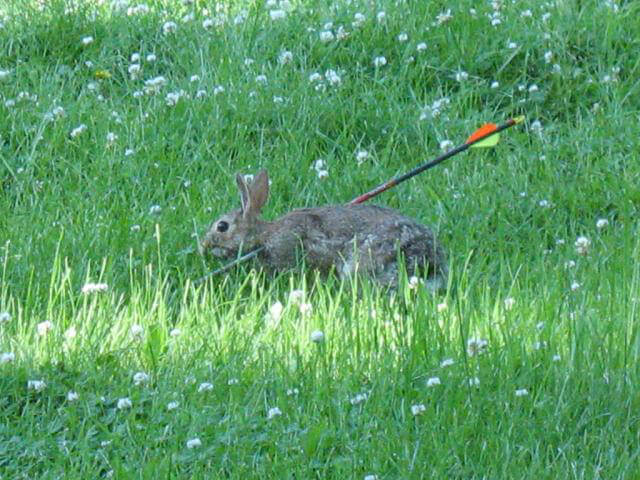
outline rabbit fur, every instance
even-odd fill
[[[272,222],[265,221],[259,218],[260,211],[268,199],[269,181],[267,171],[262,169],[249,184],[241,174],[235,176],[241,199],[241,208],[224,215],[214,222],[199,244],[201,254],[210,253],[219,258],[234,258],[241,252],[246,253],[258,247],[265,247],[258,257],[262,264],[272,271],[281,271],[295,267],[301,259],[309,267],[326,273],[334,269],[340,277],[348,278],[356,272],[367,274],[385,286],[397,287],[399,273],[397,262],[399,257],[404,260],[407,275],[426,275],[427,285],[432,291],[446,286],[448,267],[445,252],[430,229],[392,209],[369,204],[349,204],[297,209]]]

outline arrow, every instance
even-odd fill
[[[382,184],[370,191],[357,197],[350,202],[350,205],[362,203],[399,184],[409,179],[470,148],[486,148],[496,146],[499,140],[499,133],[504,130],[523,122],[525,118],[524,116],[518,116],[510,119],[501,125],[490,123],[485,124],[472,133],[470,137],[461,145],[452,149],[433,160],[415,168],[405,174],[390,180]],[[259,247],[254,250],[244,255],[240,256],[235,260],[220,268],[202,277],[195,282],[196,285],[208,278],[229,270],[238,264],[256,256],[263,251],[265,247]]]

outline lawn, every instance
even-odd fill
[[[640,10],[636,2],[533,0],[478,2],[268,0],[254,2],[85,0],[6,0],[0,10],[0,478],[172,478],[537,479],[640,479],[640,163]],[[213,220],[239,204],[234,176],[267,168],[273,183],[264,216],[272,220],[296,207],[343,203],[461,143],[482,123],[503,121],[524,114],[526,122],[503,132],[497,147],[466,152],[373,199],[431,226],[447,249],[451,273],[447,290],[434,294],[404,277],[396,292],[386,292],[362,277],[347,283],[300,268],[272,277],[251,261],[198,284],[197,280],[224,263],[198,255],[197,243]]]

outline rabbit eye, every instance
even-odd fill
[[[227,231],[229,227],[229,224],[225,221],[219,221],[216,226],[216,228],[217,232],[221,232],[222,233]]]

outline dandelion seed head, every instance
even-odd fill
[[[580,254],[581,255],[585,255],[589,253],[590,245],[591,247],[591,242],[589,238],[585,236],[579,236],[576,240],[574,244],[576,253]]]

